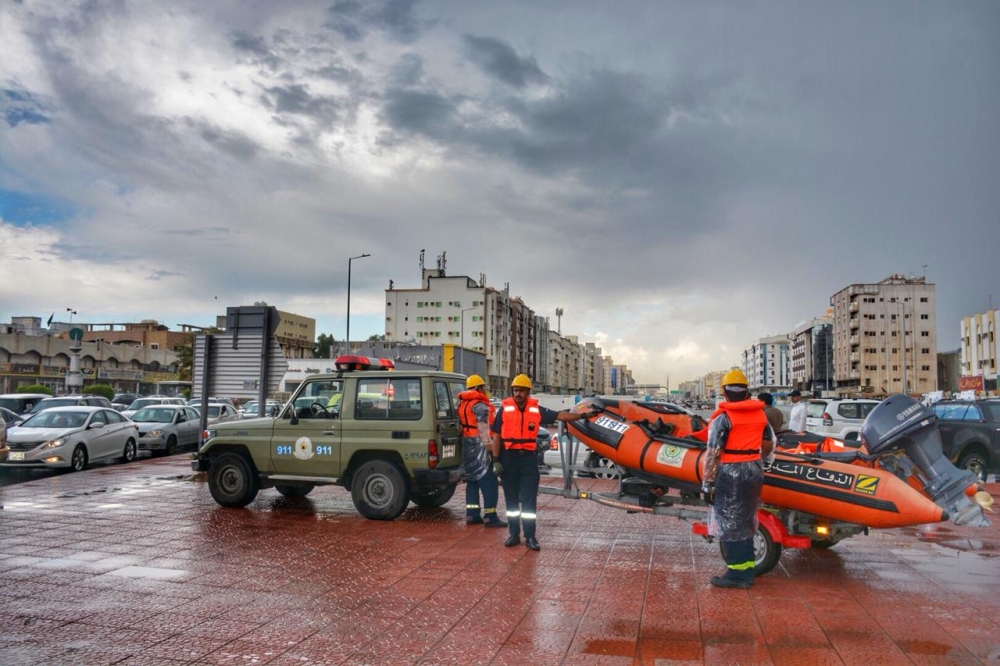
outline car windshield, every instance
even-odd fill
[[[66,429],[79,428],[83,426],[86,420],[88,414],[84,412],[44,411],[28,419],[20,425],[21,428],[45,428],[49,429],[56,428]]]
[[[21,410],[21,406],[20,402],[16,399],[0,398],[0,407],[5,408],[17,413]]]
[[[207,408],[208,418],[215,418],[219,417],[222,409],[221,405],[213,405],[209,404]]]
[[[29,413],[37,414],[45,410],[56,407],[75,406],[79,403],[77,398],[53,398],[41,401],[35,405]]]
[[[132,421],[140,423],[171,423],[174,417],[175,411],[156,407],[148,407],[137,411],[132,417]]]

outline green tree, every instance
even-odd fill
[[[90,386],[84,387],[81,392],[83,394],[91,394],[101,396],[106,398],[109,400],[113,399],[115,392],[114,388],[109,385],[103,384],[96,384]]]
[[[322,333],[318,336],[314,346],[313,355],[314,358],[329,358],[331,346],[337,342],[332,335]]]
[[[52,389],[43,385],[28,385],[19,387],[16,390],[17,393],[26,393],[45,394],[52,396],[54,393]]]
[[[193,365],[194,341],[194,333],[189,333],[187,337],[187,344],[174,348],[178,358],[178,379],[181,381],[191,381]]]
[[[385,338],[386,339],[384,334],[373,334],[366,340],[372,342],[381,341],[385,341]]]

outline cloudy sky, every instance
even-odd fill
[[[121,322],[152,318],[168,325],[210,325],[226,306],[261,301],[317,319],[317,331],[344,338],[348,257],[367,253],[351,272],[352,338],[384,332],[385,288],[418,288],[420,250],[430,266],[446,251],[448,275],[485,276],[555,323],[555,308],[564,307],[561,331],[598,344],[644,382],[677,383],[738,362],[740,351],[759,337],[786,332],[798,322],[823,313],[832,294],[851,283],[878,281],[894,273],[922,275],[937,286],[939,349],[957,349],[959,320],[1000,301],[1000,8],[997,2],[469,2],[465,1],[169,2],[0,0],[0,317],[66,315],[74,307],[77,321]]]

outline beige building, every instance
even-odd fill
[[[1000,311],[991,309],[986,312],[963,318],[961,322],[960,350],[961,354],[960,374],[966,376],[981,376],[986,380],[995,380],[997,376],[997,359],[1000,354],[1000,342],[997,338],[997,330],[1000,323]]]
[[[833,364],[833,313],[831,308],[824,316],[802,322],[795,326],[789,335],[791,360],[791,388],[817,395],[834,393]]]
[[[923,277],[906,277],[894,274],[877,283],[852,284],[834,294],[830,301],[833,311],[834,353],[833,357],[835,390],[842,395],[860,395],[883,396],[898,393],[917,395],[937,390],[937,359],[935,285],[926,283]]]
[[[275,331],[274,335],[286,359],[305,359],[312,358],[315,346],[316,332],[316,324],[315,319],[278,310],[280,322]]]

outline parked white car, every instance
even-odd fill
[[[200,442],[200,414],[193,408],[180,405],[161,404],[142,408],[133,414],[132,419],[138,426],[139,434],[139,450],[150,451],[155,455],[160,452],[170,455],[174,454],[179,447],[192,446],[197,447]]]
[[[206,408],[207,410],[207,424],[211,425],[222,422],[239,419],[240,417],[237,409],[230,404],[222,403],[209,403]],[[200,408],[197,409],[200,413]]]
[[[849,399],[834,398],[830,399],[811,399],[806,404],[807,412],[806,431],[844,441],[854,441],[859,440],[859,434],[865,419],[875,406],[879,405],[879,400],[865,399]]]
[[[177,405],[184,406],[185,402],[183,398],[165,397],[151,396],[134,400],[127,409],[120,411],[125,417],[130,418],[139,410],[146,407],[164,404],[167,405]]]
[[[110,408],[80,406],[76,407],[55,407],[42,411],[9,430],[7,437],[9,449],[0,466],[11,467],[64,468],[80,471],[91,462],[118,458],[128,463],[137,457],[138,426]]]

